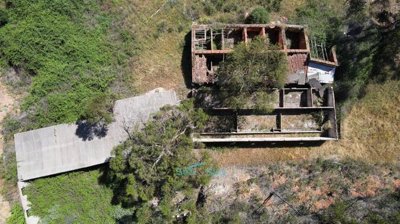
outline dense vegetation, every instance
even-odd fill
[[[211,160],[205,154],[199,158],[204,165],[195,173],[188,175],[182,175],[176,171],[197,163],[193,150],[194,146],[190,135],[193,129],[201,128],[207,116],[200,110],[193,110],[193,104],[189,101],[176,108],[165,108],[155,115],[152,121],[147,122],[143,130],[131,133],[128,140],[116,148],[114,152],[115,156],[110,160],[110,169],[108,175],[108,182],[114,191],[115,201],[126,207],[132,207],[135,211],[133,215],[134,223],[169,223],[180,220],[184,220],[189,223],[199,223],[196,206],[198,202],[196,189],[208,183],[210,176],[203,170],[212,166]]]
[[[259,7],[253,10],[246,19],[246,23],[255,24],[265,24],[269,22],[270,20],[268,11],[265,8]]]
[[[6,224],[25,224],[25,218],[23,210],[21,206],[22,205],[16,204],[12,207],[11,212],[11,216],[6,220]]]
[[[0,62],[1,80],[6,82],[15,93],[20,93],[23,97],[19,114],[12,113],[8,115],[2,124],[2,133],[5,143],[2,147],[4,152],[0,161],[0,175],[5,180],[3,192],[6,198],[14,204],[17,196],[15,188],[17,178],[15,153],[13,147],[13,135],[17,132],[65,122],[71,123],[81,119],[86,119],[90,122],[111,122],[110,113],[115,96],[121,97],[133,94],[127,73],[130,69],[127,63],[129,58],[135,55],[137,50],[133,41],[133,35],[121,25],[121,19],[119,15],[111,12],[105,2],[93,0],[87,1],[54,1],[46,0],[30,1],[24,0],[12,1],[4,0],[0,5]]]
[[[295,23],[301,24],[305,24],[309,27],[308,31],[310,32],[311,38],[313,38],[320,42],[327,42],[327,47],[338,44],[334,40],[336,36],[340,35],[340,27],[344,22],[344,18],[345,14],[343,10],[345,6],[341,4],[336,4],[332,1],[324,0],[320,1],[316,0],[306,0],[304,5],[296,9],[296,14],[290,19]]]
[[[42,223],[115,223],[115,220],[119,220],[133,211],[128,209],[124,209],[120,206],[112,205],[113,191],[106,186],[98,184],[102,178],[102,173],[101,169],[95,169],[79,172],[75,172],[54,177],[35,180],[33,184],[24,189],[24,194],[28,195],[30,203],[34,204],[29,214],[41,217]]]
[[[269,40],[259,39],[255,39],[249,45],[241,44],[237,46],[232,54],[228,55],[226,59],[221,65],[218,71],[216,85],[220,90],[221,96],[217,97],[222,101],[224,106],[235,108],[248,108],[254,107],[266,110],[273,107],[272,102],[274,104],[273,97],[267,93],[273,88],[282,88],[286,81],[287,67],[287,62],[286,55],[279,51],[270,50],[276,46],[268,46],[265,42]]]
[[[93,0],[84,2],[76,1],[58,1],[42,0],[33,2],[21,0],[22,1],[6,1],[6,10],[8,21],[0,30],[0,59],[3,65],[9,65],[17,71],[17,75],[25,74],[31,76],[31,81],[29,89],[29,94],[22,104],[23,111],[27,112],[30,120],[29,125],[26,129],[41,127],[52,124],[67,122],[74,122],[81,117],[85,118],[85,106],[100,94],[109,94],[112,82],[116,79],[122,79],[120,67],[128,57],[134,54],[131,45],[132,36],[119,27],[114,27],[116,15],[112,16],[101,8],[102,2]]]
[[[389,19],[384,15],[389,14],[396,22],[400,19],[400,13],[395,11],[389,3],[394,1],[377,1],[374,3],[367,3],[366,1],[354,0],[349,1],[342,4],[336,4],[332,1],[326,0],[322,1],[306,0],[305,5],[296,9],[296,15],[291,18],[292,21],[308,25],[311,37],[320,43],[326,43],[327,47],[335,46],[340,64],[335,75],[335,84],[336,99],[340,106],[351,103],[365,95],[365,88],[368,84],[377,82],[381,83],[386,81],[399,79],[400,70],[398,60],[396,55],[400,52],[400,46],[396,40],[400,34],[400,28],[397,22],[391,23],[386,27],[379,26],[371,22],[376,18],[371,13],[375,8],[380,10],[382,15],[377,15],[383,22]]]
[[[170,1],[147,1],[145,5],[141,0],[113,1],[60,1],[40,0],[33,2],[19,0],[6,2],[6,9],[0,9],[0,54],[1,68],[13,67],[22,82],[17,82],[6,73],[7,80],[16,87],[21,84],[30,88],[28,97],[24,100],[23,111],[28,117],[8,119],[3,131],[11,142],[13,133],[17,130],[34,128],[62,122],[73,122],[82,117],[93,122],[110,120],[110,91],[125,92],[125,59],[136,55],[136,45],[140,46],[142,54],[129,65],[135,76],[135,85],[143,91],[159,86],[184,88],[182,74],[189,70],[190,42],[184,42],[192,21],[203,23],[223,22],[228,23],[245,22],[244,15],[258,7],[266,7],[272,21],[286,15],[291,23],[308,24],[311,37],[332,46],[336,45],[340,66],[337,70],[335,90],[338,102],[342,104],[364,96],[359,103],[354,104],[354,110],[338,108],[343,120],[349,114],[348,126],[351,134],[337,144],[326,144],[319,148],[313,148],[269,150],[262,149],[263,153],[246,150],[242,155],[222,153],[221,160],[231,156],[242,162],[265,164],[261,157],[291,158],[303,158],[326,151],[324,155],[335,153],[370,160],[394,160],[398,154],[398,105],[399,81],[399,67],[395,57],[399,52],[399,25],[389,29],[378,28],[369,22],[367,7],[364,1],[307,0],[303,1],[259,0],[243,1],[239,0],[195,1],[184,0]],[[181,127],[175,125],[187,123],[175,117],[180,122],[176,124],[165,122],[169,130],[161,135],[150,134],[160,126],[155,122],[143,132],[132,132],[133,141],[129,140],[115,151],[119,156],[114,161],[105,181],[102,170],[73,173],[34,181],[26,191],[33,206],[32,213],[56,223],[67,221],[83,223],[126,221],[145,219],[150,216],[155,221],[168,216],[171,220],[178,217],[169,214],[183,214],[187,222],[196,218],[216,222],[239,222],[244,219],[264,223],[271,219],[273,223],[295,221],[294,211],[277,199],[277,204],[285,214],[281,216],[273,216],[274,211],[257,210],[256,216],[250,217],[240,212],[247,209],[250,215],[262,203],[261,199],[229,204],[225,209],[208,213],[196,205],[195,188],[210,177],[180,177],[176,172],[180,165],[189,165],[201,159],[192,155],[189,149],[193,146],[186,134],[179,137],[178,151],[185,154],[181,157],[163,155],[154,170],[150,169],[164,148],[148,143],[152,141],[174,148],[170,136]],[[307,213],[322,222],[336,222],[347,223],[356,221],[398,223],[398,188],[388,187],[378,191],[376,196],[366,197],[361,200],[336,200],[333,204],[329,192],[313,198],[316,189],[327,183],[335,193],[340,192],[349,199],[351,195],[347,191],[352,183],[366,192],[376,176],[393,178],[393,182],[399,179],[396,167],[372,167],[348,162],[310,161],[300,165],[296,164],[269,166],[264,169],[273,173],[254,176],[262,167],[251,170],[252,180],[237,185],[237,192],[240,197],[247,195],[254,185],[264,181],[279,182],[285,174],[289,180],[298,180],[297,173],[302,175],[300,188],[312,199],[328,200],[330,206],[316,212]],[[296,205],[295,209],[303,213],[310,211],[309,203],[296,203],[299,195],[293,196],[292,188],[279,187],[277,193]],[[16,175],[15,157],[8,152],[5,159],[7,170],[3,175],[11,182],[15,182]],[[122,156],[126,149],[131,156],[150,151],[154,147],[154,154],[143,154],[144,160],[132,159],[132,163]],[[171,200],[177,191],[189,200],[180,205]],[[387,82],[383,85],[377,84],[364,88],[371,82]],[[158,206],[149,208],[149,201],[157,202]],[[120,203],[131,208],[125,209],[114,203]],[[12,212],[20,215],[20,209],[16,208]],[[155,172],[166,174],[155,178]],[[354,217],[354,214],[363,214],[364,218]],[[270,185],[265,184],[262,189],[269,189]],[[355,205],[360,206],[358,210],[351,209]],[[141,172],[131,172],[138,167]],[[369,178],[367,183],[361,180]]]
[[[85,223],[112,223],[116,221],[126,223],[132,222],[139,223],[183,221],[190,223],[197,223],[201,221],[199,209],[202,202],[198,200],[197,193],[198,188],[208,183],[211,177],[212,173],[206,171],[214,166],[212,161],[206,154],[195,156],[193,150],[193,143],[190,135],[194,129],[201,128],[207,117],[201,110],[194,110],[191,101],[185,101],[178,107],[165,107],[148,122],[142,130],[134,130],[129,135],[129,139],[114,150],[115,155],[111,160],[109,166],[99,170],[72,173],[51,178],[45,178],[34,181],[25,191],[33,205],[32,214],[40,216],[43,221],[50,223],[70,222]],[[199,161],[203,162],[203,166],[196,168],[196,172],[183,174],[181,171]]]
[[[208,101],[203,98],[207,98],[208,94],[212,93],[214,100],[208,104],[217,107],[225,107],[237,109],[247,109],[249,108],[267,112],[272,110],[276,101],[276,96],[273,90],[275,88],[282,88],[285,84],[287,73],[287,58],[285,54],[279,51],[275,50],[276,46],[265,44],[269,40],[258,38],[253,40],[247,45],[243,43],[236,46],[231,54],[227,55],[225,61],[222,62],[217,72],[215,84],[212,88],[206,87],[202,88],[196,96],[199,98],[198,101],[204,103]]]

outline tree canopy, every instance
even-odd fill
[[[215,93],[222,105],[220,106],[239,109],[250,108],[264,110],[272,109],[275,97],[272,93],[274,88],[282,88],[285,83],[287,75],[287,59],[285,54],[277,50],[276,46],[268,46],[265,39],[259,38],[251,41],[247,45],[243,43],[236,46],[233,52],[227,56],[225,61],[221,65],[217,72],[216,85],[218,89]]]
[[[81,118],[86,120],[91,124],[96,124],[100,122],[103,122],[107,124],[112,122],[113,103],[114,103],[115,96],[111,94],[107,93],[98,93],[88,100],[86,107],[83,113]]]
[[[204,171],[213,164],[206,154],[196,159],[193,152],[193,143],[190,135],[193,130],[201,127],[207,117],[201,110],[194,110],[191,102],[184,102],[180,107],[165,107],[148,122],[142,130],[133,131],[129,136],[128,140],[114,149],[114,156],[110,162],[110,171],[108,177],[108,182],[114,190],[116,201],[124,206],[136,208],[133,218],[137,223],[162,222],[171,222],[180,216],[191,220],[196,218],[196,198],[193,190],[207,183],[211,177]],[[197,167],[196,172],[191,175],[182,175],[179,170],[199,161],[200,159],[205,166]]]
[[[261,7],[258,7],[254,9],[247,18],[246,21],[246,23],[253,24],[264,24],[268,23],[270,19],[269,17],[269,13],[265,8]]]

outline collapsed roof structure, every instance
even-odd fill
[[[192,68],[192,83],[194,88],[205,85],[212,85],[216,77],[219,65],[238,43],[249,43],[255,38],[261,37],[266,39],[266,45],[275,45],[287,55],[288,65],[288,73],[285,87],[275,91],[277,101],[273,112],[268,114],[256,114],[251,110],[232,110],[228,108],[209,108],[209,113],[215,121],[201,133],[195,134],[194,141],[209,143],[222,142],[253,142],[298,141],[321,141],[338,139],[334,92],[331,85],[334,81],[334,73],[338,64],[334,48],[328,50],[325,45],[309,39],[306,28],[300,25],[272,24],[229,24],[207,25],[193,25],[191,36]]]

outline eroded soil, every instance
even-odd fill
[[[17,101],[13,97],[9,92],[4,84],[5,83],[0,82],[0,129],[2,129],[2,122],[6,115],[15,107],[15,102]],[[6,219],[10,216],[10,206],[9,202],[5,200],[1,194],[0,195],[0,223],[5,223]],[[3,152],[3,147],[4,145],[2,132],[0,132],[0,158]],[[0,192],[2,191],[4,182],[1,178],[0,181]]]

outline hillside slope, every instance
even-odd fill
[[[300,221],[309,219],[325,221],[338,212],[346,213],[342,223],[351,222],[351,210],[343,212],[343,205],[346,209],[355,198],[362,197],[355,202],[362,209],[366,208],[386,215],[384,219],[396,220],[396,209],[400,210],[398,191],[400,187],[398,166],[391,164],[399,161],[400,125],[400,86],[398,65],[391,63],[399,52],[398,35],[383,39],[392,32],[382,33],[376,29],[364,26],[365,32],[357,37],[343,35],[353,20],[364,20],[360,24],[367,24],[368,18],[357,18],[353,11],[348,11],[348,4],[359,1],[307,0],[203,0],[152,0],[88,1],[90,6],[74,9],[75,1],[69,0],[68,12],[53,10],[54,17],[60,17],[75,29],[64,39],[80,44],[60,53],[54,43],[50,52],[64,56],[55,63],[46,51],[41,56],[42,64],[35,77],[29,102],[37,107],[40,120],[32,118],[30,128],[40,127],[59,122],[74,121],[81,116],[81,109],[93,92],[111,91],[123,94],[142,93],[157,87],[176,90],[183,99],[190,90],[190,42],[188,36],[192,23],[241,23],[248,12],[259,6],[269,9],[271,20],[279,20],[310,25],[311,30],[338,45],[338,51],[340,64],[335,87],[341,123],[341,139],[336,142],[328,142],[318,146],[296,146],[288,147],[268,146],[260,148],[210,148],[205,148],[226,172],[226,176],[214,176],[213,183],[215,188],[208,203],[211,215],[207,218],[227,223],[226,215],[234,221],[249,218],[239,212],[241,208],[256,209],[271,192],[275,192],[296,206],[296,210],[307,213]],[[101,167],[70,174],[33,181],[27,193],[33,205],[31,210],[46,220],[54,221],[78,219],[83,223],[131,220],[132,211],[113,204],[113,192],[101,184],[101,179],[108,169]],[[266,207],[267,212],[256,217],[263,224],[262,217],[275,223],[293,221],[290,206],[275,198]],[[18,24],[34,24],[23,28],[39,36],[34,40],[42,40],[35,28],[43,26],[37,16],[30,16],[28,20],[19,14],[24,11],[15,11],[14,21],[25,20]],[[225,210],[213,213],[213,203],[224,201],[224,186],[231,186],[229,193],[235,201],[226,202]],[[17,42],[9,56],[19,56],[19,39],[4,35],[3,39],[11,43]],[[48,0],[41,0],[41,7],[30,7],[29,1],[22,1],[27,10],[45,11]],[[68,54],[72,51],[91,46],[95,51],[77,51],[79,57],[69,63],[63,59],[73,59]],[[14,58],[17,66],[32,62],[38,55],[34,52],[24,59]],[[53,26],[54,22],[50,17],[46,28],[62,33],[64,26]],[[8,131],[8,136],[28,126],[23,121]],[[70,90],[81,94],[74,94],[76,102],[65,101],[65,93]],[[97,27],[98,35],[93,35],[87,27]],[[11,26],[7,26],[14,36],[21,35]],[[47,98],[53,101],[53,107],[40,107],[47,104]],[[104,80],[95,80],[107,74],[113,74]],[[61,9],[65,9],[60,1],[53,2]],[[27,38],[21,40],[23,45],[32,42]],[[51,116],[41,113],[42,109],[49,110]],[[98,58],[99,52],[105,52],[105,58]],[[82,58],[91,59],[97,63],[90,63]],[[66,65],[67,70],[62,70],[58,65]],[[270,217],[266,215],[275,212],[278,216]],[[0,66],[6,67],[9,63],[3,62]],[[361,216],[370,214],[357,211]],[[267,207],[275,202],[277,207]],[[77,204],[81,199],[87,203]],[[78,38],[87,33],[87,38]],[[93,208],[93,203],[102,206]],[[310,200],[308,208],[303,207]],[[81,88],[86,81],[89,85]],[[51,69],[44,74],[43,69]],[[387,201],[392,202],[386,207]]]

